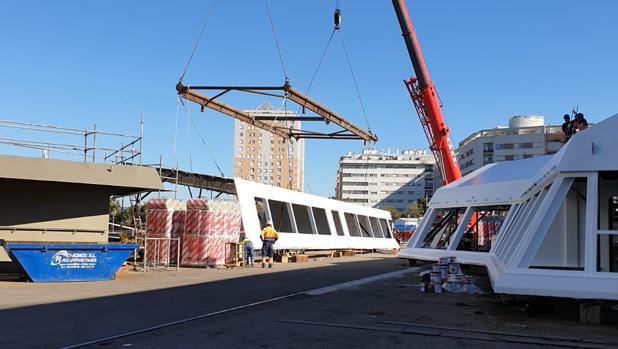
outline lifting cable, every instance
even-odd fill
[[[174,136],[174,157],[176,160],[177,152],[177,140],[179,112],[179,104],[182,104],[189,121],[188,125],[188,137],[190,143],[190,129],[192,126],[200,138],[214,164],[222,177],[225,177],[224,173],[214,157],[214,156],[204,137],[202,136],[194,122],[189,109],[183,102],[181,97],[178,96],[176,120]],[[199,45],[204,35],[217,3],[217,0],[214,0],[200,32],[182,73],[178,82],[182,82],[186,74]],[[191,146],[189,143],[189,163],[191,171],[193,171],[192,166],[192,161]]]
[[[191,124],[188,122],[186,126],[187,128],[187,140],[189,160],[189,168],[192,173],[193,173],[192,153],[192,145],[191,128]],[[187,114],[189,120],[192,121],[192,116],[189,114]]]
[[[265,5],[269,21],[273,35],[280,61],[286,84],[289,80],[285,66],[282,53],[280,47],[275,28],[267,0],[264,0]],[[283,108],[284,112],[284,117],[287,117],[287,95],[284,95],[281,106],[279,109]],[[270,127],[268,131],[270,134],[275,125],[278,120],[279,114],[275,114],[275,118],[271,121]],[[276,137],[273,134],[272,138]]]
[[[334,13],[334,26],[326,45],[322,53],[319,61],[313,73],[309,84],[304,94],[309,94],[311,88],[316,78],[320,68],[323,62],[327,52],[330,46],[335,33],[337,31],[340,29],[341,14],[341,10],[339,8],[339,1],[337,0]]]
[[[283,56],[279,42],[269,6],[267,0],[264,0],[264,2],[269,22],[275,43],[286,85],[289,81],[289,76],[288,76],[284,61]],[[284,117],[287,117],[287,96],[284,96],[282,103],[282,106],[284,110]],[[288,180],[290,175],[289,151],[289,144],[285,143],[286,147],[288,150],[285,155],[287,159],[288,163]],[[278,120],[278,113],[272,122],[268,131],[270,133]],[[288,189],[291,189],[291,183],[292,182],[288,181]],[[274,143],[275,137],[274,134],[271,138]],[[282,138],[282,142],[286,142],[286,140]],[[283,176],[283,173],[279,174]]]
[[[334,28],[324,49],[320,59],[316,68],[313,74],[309,84],[305,92],[308,95],[311,88],[314,82],[320,68],[324,60],[326,54],[329,48],[337,28]]]
[[[341,17],[342,13],[339,6],[339,0],[336,0],[336,7],[334,13],[334,28],[331,37],[336,32],[338,32],[345,55],[347,64],[351,74],[357,96],[361,107],[368,131],[371,131],[371,129],[365,107],[351,62],[350,56],[341,30]],[[365,161],[363,165],[365,181],[369,183],[369,159],[373,148],[371,148],[369,144],[365,143],[361,152],[361,161],[364,155],[365,157]],[[370,187],[364,195],[365,200],[369,203]]]
[[[342,13],[339,6],[339,0],[336,0],[335,9],[333,14],[334,26],[329,38],[314,72],[305,93],[308,94],[315,80],[329,48],[331,44],[335,32],[338,32],[345,55],[347,64],[351,74],[356,94],[360,104],[367,127],[368,131],[371,131],[371,129],[363,100],[351,62],[350,56],[341,30],[341,19]]]
[[[190,110],[186,106],[180,97],[179,96],[180,102],[185,110],[190,123],[196,132],[200,139],[202,143],[205,147],[211,159],[222,177],[226,177],[225,176],[223,171],[217,162],[206,140],[199,131],[199,130],[195,124],[193,119],[191,116]]]
[[[207,26],[214,11],[215,7],[217,3],[217,0],[214,0],[212,5],[209,11],[207,18],[206,18],[201,31],[196,41],[190,56],[181,75],[178,82],[182,82],[188,69],[191,62],[195,54],[201,40],[207,28]]]
[[[276,33],[275,27],[272,18],[269,6],[267,0],[264,0],[264,2],[266,9],[273,36],[276,46],[280,61],[285,80],[287,83],[289,80],[282,53]]]
[[[364,104],[358,85],[352,65],[345,41],[341,30],[340,29],[336,31],[338,31],[344,50],[347,63],[352,76],[353,81],[357,95],[359,101],[361,106],[367,127],[368,131],[372,131],[370,126]]]
[[[177,140],[179,116],[180,105],[181,101],[180,96],[179,98],[178,96],[177,101],[176,115],[174,132],[173,143],[173,159],[175,163],[177,160]]]

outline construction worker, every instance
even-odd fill
[[[265,227],[263,229],[260,234],[260,238],[262,241],[262,268],[266,267],[265,266],[266,259],[268,258],[269,268],[272,268],[273,256],[274,251],[273,250],[273,244],[277,241],[278,237],[278,232],[271,226],[273,225],[271,220],[268,220]]]
[[[588,128],[588,123],[586,119],[584,117],[583,113],[577,113],[575,117],[575,119],[573,123],[578,132],[582,131],[587,128]]]
[[[572,136],[574,132],[574,126],[573,122],[572,122],[569,114],[564,114],[564,122],[562,125],[562,130],[564,134],[564,143],[566,143]]]
[[[241,243],[244,254],[245,265],[246,267],[250,266],[253,267],[254,265],[254,247],[252,241],[243,233],[242,239]]]

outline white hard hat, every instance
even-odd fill
[[[266,223],[266,225],[271,225],[272,227],[273,223],[271,220],[267,220]]]

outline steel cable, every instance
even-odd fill
[[[309,92],[314,82],[320,68],[324,60],[326,54],[334,36],[334,34],[336,30],[334,28],[330,36],[326,46],[325,47],[322,54],[317,66],[313,74],[309,84],[306,90],[305,94],[309,94]]]
[[[273,35],[276,46],[284,76],[286,81],[288,81],[289,80],[282,53],[278,39],[276,33],[275,27],[272,18],[269,6],[267,0],[264,0],[265,6],[266,8],[269,21]]]
[[[354,71],[351,62],[345,41],[341,30],[338,30],[340,36],[346,59],[349,69],[351,73],[356,92],[360,103],[365,120],[367,125],[368,131],[371,131],[371,127],[370,127],[366,111],[364,104],[358,85]]]
[[[190,122],[206,149],[211,159],[222,177],[225,177],[224,173],[214,157],[214,156],[204,137],[202,136],[194,122],[191,116],[190,111],[186,106],[182,100],[180,98],[180,102],[187,113],[188,118]]]
[[[214,1],[209,11],[209,13],[203,25],[202,29],[194,46],[191,54],[179,79],[180,82],[182,82],[186,74],[190,64],[195,54],[201,40],[205,32],[210,19],[212,15],[217,2],[217,0],[214,0]]]

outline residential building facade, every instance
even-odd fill
[[[544,116],[534,115],[518,115],[509,117],[509,126],[477,131],[459,143],[459,148],[455,151],[463,176],[487,164],[497,162],[514,160],[556,153],[561,148],[563,136],[560,125],[544,125]]]
[[[413,203],[420,199],[429,199],[441,181],[434,168],[434,159],[431,154],[422,150],[407,150],[393,153],[368,149],[360,153],[349,153],[340,158],[337,174],[336,198],[340,200],[378,208],[393,207],[403,212]]]
[[[303,192],[304,182],[304,140],[286,140],[267,131],[235,119],[234,136],[234,177],[239,177],[244,179]],[[301,129],[300,121],[277,121],[277,117],[296,116],[297,114],[288,110],[275,109],[269,102],[265,102],[255,109],[244,111],[255,117],[263,117],[262,121],[274,127],[280,127]]]

